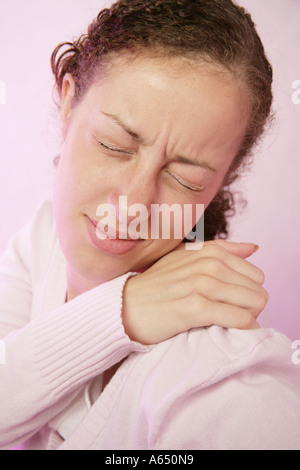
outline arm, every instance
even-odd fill
[[[276,379],[269,378],[269,383],[256,383],[247,385],[243,380],[243,373],[238,373],[233,379],[215,385],[203,391],[183,397],[172,409],[165,422],[161,423],[161,433],[159,432],[150,448],[154,450],[292,450],[299,450],[299,400],[286,385],[276,383]]]
[[[143,274],[133,277],[128,274],[100,286],[47,313],[41,312],[35,319],[31,319],[31,307],[36,274],[31,268],[29,244],[37,251],[37,244],[47,238],[47,230],[37,234],[38,238],[33,240],[32,232],[28,228],[17,236],[0,263],[0,337],[5,339],[7,350],[7,364],[0,367],[0,446],[10,446],[29,437],[69,404],[82,385],[92,378],[116,364],[133,351],[148,351],[141,345],[159,342],[190,328],[218,323],[224,326],[237,325],[239,319],[241,327],[250,327],[260,311],[256,304],[264,295],[261,287],[262,273],[250,264],[233,254],[217,245],[198,253],[174,252],[164,257]],[[229,305],[237,301],[229,297],[225,304],[196,293],[196,286],[205,290],[205,284],[197,281],[207,277],[205,273],[214,265],[219,267],[223,257],[234,281],[242,283],[241,294],[244,300],[245,284],[250,300],[244,309],[237,306],[234,315],[227,318],[224,313],[232,311]],[[194,305],[188,316],[176,318],[182,304],[192,300]],[[253,247],[234,245],[237,254],[247,256],[253,252]],[[180,301],[175,297],[179,293],[178,285],[187,290]],[[39,248],[40,257],[46,256],[47,251],[45,246]],[[162,281],[167,284],[167,289],[161,289]],[[125,304],[122,317],[121,312],[123,300]],[[221,305],[221,310],[216,310],[215,305]],[[226,269],[222,276],[229,274]],[[132,283],[135,279],[141,281]],[[125,283],[124,300],[123,290]]]
[[[251,331],[225,330],[214,327],[205,332],[200,345],[196,334],[188,339],[191,354],[181,354],[182,360],[179,366],[180,373],[172,372],[172,385],[167,390],[168,394],[162,394],[159,399],[159,407],[151,402],[151,408],[157,413],[149,414],[149,430],[148,441],[150,449],[199,450],[299,450],[300,414],[300,370],[291,363],[291,343],[287,338],[271,329]],[[180,351],[180,343],[175,347]],[[194,357],[194,351],[199,353]]]
[[[257,318],[264,309],[268,299],[268,294],[262,286],[264,282],[264,275],[262,271],[245,259],[253,254],[256,249],[255,245],[247,243],[235,243],[218,240],[204,243],[203,248],[197,251],[186,251],[183,244],[179,245],[178,249],[164,256],[146,271],[138,276],[128,280],[125,287],[124,297],[123,324],[127,333],[131,338],[144,344],[158,343],[168,338],[190,329],[214,325],[230,328],[249,329],[259,328]]]
[[[31,312],[33,293],[33,273],[30,267],[30,255],[27,245],[32,234],[29,225],[13,241],[0,261],[0,338],[4,340],[6,348],[6,364],[0,366],[0,447],[9,448],[32,435],[54,416],[69,404],[83,384],[121,360],[133,351],[146,351],[147,348],[130,341],[124,332],[121,316],[123,286],[130,274],[118,278],[101,286],[46,314],[42,313],[31,320]],[[42,256],[48,256],[44,251]]]

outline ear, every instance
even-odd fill
[[[61,106],[60,115],[61,129],[63,137],[65,137],[69,120],[71,114],[73,101],[74,101],[76,87],[75,82],[71,74],[68,73],[64,76],[61,93]]]

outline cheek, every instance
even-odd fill
[[[88,193],[93,183],[93,175],[96,175],[90,160],[89,149],[84,144],[80,138],[68,138],[64,143],[61,154],[61,158],[57,170],[55,184],[57,193],[64,197],[67,204],[70,201],[78,201],[86,192]]]

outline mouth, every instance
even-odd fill
[[[115,227],[107,226],[102,225],[101,223],[91,219],[91,221],[95,227],[100,239],[107,238],[115,240],[127,240],[132,241],[141,240],[141,238],[139,237],[131,237],[127,231],[121,231],[116,229]]]
[[[144,240],[140,238],[134,239],[129,237],[127,233],[118,231],[114,228],[105,226],[105,227],[98,222],[86,215],[85,217],[86,221],[86,226],[89,239],[93,246],[99,250],[110,254],[119,255],[125,254],[132,250],[138,245],[142,243]]]

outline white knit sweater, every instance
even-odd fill
[[[57,238],[51,202],[44,203],[29,224],[15,236],[0,261],[0,338],[4,340],[6,348],[6,365],[0,365],[0,447],[6,450],[22,443],[21,448],[32,449],[300,449],[300,367],[293,364],[291,343],[287,338],[271,329],[244,331],[215,327],[191,330],[155,346],[147,347],[131,341],[125,334],[121,318],[123,286],[132,272],[106,283],[66,303],[66,266]],[[124,359],[123,363],[101,394],[101,384],[93,381],[101,378],[102,372]]]

